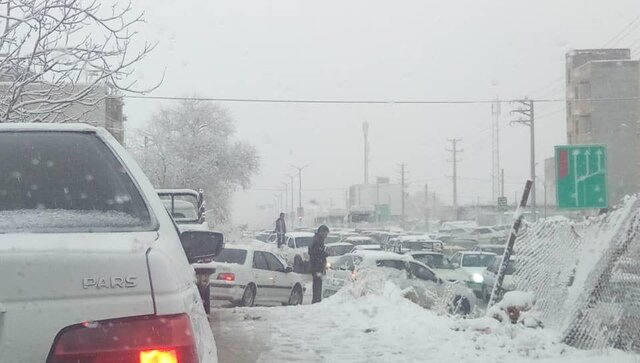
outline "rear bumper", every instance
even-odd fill
[[[215,282],[210,282],[210,298],[213,300],[221,300],[233,302],[240,301],[244,293],[245,285],[230,284]]]

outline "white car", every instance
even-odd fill
[[[468,233],[466,237],[473,239],[481,243],[492,243],[496,244],[502,242],[506,242],[506,236],[504,231],[500,231],[496,230],[491,227],[487,226],[483,226],[475,228]]]
[[[482,293],[484,282],[483,272],[496,255],[494,253],[486,252],[462,251],[454,254],[451,258],[451,262],[454,267],[466,275],[465,282],[479,297]]]
[[[314,237],[314,233],[308,232],[290,232],[285,234],[285,243],[280,254],[285,260],[288,265],[292,267],[295,272],[304,272],[308,270],[309,259],[308,248],[311,244]]]
[[[428,251],[418,251],[416,252],[409,252],[407,255],[431,268],[440,277],[450,282],[465,282],[467,279],[467,275],[454,267],[449,260],[443,253]]]
[[[379,244],[372,237],[359,235],[354,235],[356,236],[350,236],[342,239],[341,242],[344,242],[349,243],[355,246],[360,245],[368,245]]]
[[[433,308],[439,300],[445,300],[451,312],[465,315],[470,313],[475,305],[475,297],[472,291],[461,284],[450,283],[441,278],[427,266],[408,255],[399,255],[391,252],[369,251],[359,251],[339,257],[331,267],[324,280],[322,293],[323,297],[331,297],[349,281],[356,281],[360,275],[364,275],[371,269],[382,269],[385,274],[384,278],[391,280],[403,289],[411,287],[417,294],[417,303],[426,308]]]
[[[104,129],[79,124],[23,123],[1,123],[0,131],[0,362],[19,362],[172,362],[211,363],[217,361],[215,342],[195,282],[195,274],[189,263],[219,253],[223,245],[221,233],[189,230],[179,235],[175,225],[146,176],[124,148]]]
[[[400,253],[407,253],[413,251],[429,251],[444,252],[444,243],[441,241],[432,239],[430,235],[407,235],[394,238],[389,241],[389,247],[393,252]]]
[[[490,297],[497,278],[497,274],[499,266],[502,261],[502,256],[495,256],[482,274],[483,278],[482,296],[483,300],[488,301]],[[515,290],[517,286],[514,280],[513,276],[517,268],[517,256],[511,256],[506,268],[502,286],[502,291],[503,293]]]
[[[493,253],[499,256],[503,255],[506,248],[506,244],[479,244],[474,247],[472,251],[477,252],[488,252]]]
[[[211,282],[211,300],[225,300],[241,306],[248,306],[279,303],[290,305],[297,305],[303,303],[304,289],[304,284],[301,276],[295,273],[276,255],[267,249],[249,245],[227,245],[215,259],[214,263],[216,270]]]

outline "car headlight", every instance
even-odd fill
[[[481,283],[485,280],[484,279],[482,275],[478,273],[474,273],[471,277],[471,280],[476,283]]]

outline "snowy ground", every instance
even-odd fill
[[[269,307],[216,309],[212,313],[212,326],[216,339],[220,363],[233,362],[407,362],[434,361],[443,363],[468,361],[481,362],[506,362],[513,363],[534,361],[541,362],[640,362],[640,356],[614,351],[580,351],[557,342],[557,333],[547,329],[532,329],[509,325],[502,325],[491,319],[464,320],[445,316],[440,316],[431,311],[423,309],[400,296],[393,286],[386,286],[383,292],[356,298],[344,291],[318,304],[293,307]]]

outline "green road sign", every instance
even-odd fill
[[[572,209],[592,209],[608,207],[606,181],[606,149],[604,145],[564,145],[555,147],[557,204],[559,208]]]

